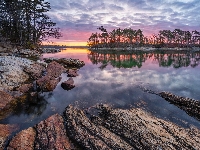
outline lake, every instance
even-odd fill
[[[110,105],[115,108],[141,108],[151,113],[155,116],[175,123],[183,127],[188,127],[192,125],[200,128],[200,122],[187,114],[187,113],[160,97],[143,91],[140,87],[144,87],[157,92],[167,91],[180,96],[192,98],[198,100],[200,99],[200,67],[199,63],[200,59],[200,52],[190,52],[178,51],[174,52],[170,51],[144,52],[134,51],[112,51],[104,52],[106,51],[93,52],[86,49],[77,49],[69,48],[58,53],[50,54],[43,54],[43,58],[53,57],[56,58],[74,58],[82,60],[85,62],[85,66],[84,66],[78,70],[79,76],[73,78],[76,87],[68,91],[61,88],[61,83],[69,78],[64,72],[62,75],[62,79],[53,92],[49,92],[43,93],[44,99],[37,104],[27,104],[26,109],[19,109],[11,115],[3,120],[0,121],[0,123],[16,123],[21,125],[21,128],[26,128],[35,124],[47,118],[51,115],[57,113],[62,114],[67,105],[72,104],[82,109],[86,109],[99,103],[105,103]]]

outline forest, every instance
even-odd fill
[[[146,36],[144,35],[142,30],[140,29],[134,29],[130,28],[120,29],[122,28],[114,29],[109,32],[102,26],[96,29],[100,29],[100,33],[92,33],[87,42],[88,46],[91,48],[115,48],[136,47],[142,47],[140,46],[149,47],[153,47],[158,48],[165,47],[169,48],[180,47],[192,48],[190,47],[200,47],[200,34],[197,30],[191,31],[186,31],[179,29],[174,29],[173,31],[169,30],[160,30],[158,34],[154,34],[150,36]]]
[[[16,46],[20,46],[32,49],[33,48],[38,47],[41,43],[42,41],[46,40],[50,37],[54,38],[58,38],[62,36],[61,35],[59,28],[56,27],[56,23],[54,23],[46,13],[47,12],[51,9],[50,4],[49,2],[45,2],[44,0],[1,0],[0,3],[0,42],[3,43],[9,43]]]

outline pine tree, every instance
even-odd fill
[[[9,40],[12,44],[16,45],[20,45],[25,47],[32,48],[36,46],[40,45],[43,40],[46,40],[50,37],[59,38],[61,35],[59,28],[55,28],[56,24],[56,23],[52,22],[49,16],[48,17],[45,13],[51,9],[50,7],[50,3],[48,2],[44,2],[44,0],[0,0],[0,35],[5,38]]]

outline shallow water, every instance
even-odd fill
[[[56,58],[77,58],[84,61],[86,65],[78,70],[79,76],[74,78],[75,88],[69,91],[63,90],[60,83],[68,79],[67,74],[62,74],[62,79],[53,92],[47,93],[43,93],[44,99],[40,101],[37,105],[27,104],[27,111],[20,109],[10,116],[5,119],[0,121],[0,123],[15,123],[20,124],[22,128],[26,128],[35,124],[47,118],[51,115],[57,113],[62,114],[67,105],[72,104],[83,109],[85,109],[98,103],[106,103],[116,108],[126,108],[137,107],[144,109],[157,117],[174,122],[175,123],[184,127],[188,127],[192,125],[196,126],[200,129],[200,121],[199,121],[188,115],[182,110],[158,96],[144,92],[139,86],[145,87],[157,92],[166,91],[171,92],[177,95],[197,99],[195,100],[200,100],[200,65],[198,65],[200,58],[200,53],[198,52],[193,53],[183,52],[179,52],[173,53],[169,51],[167,54],[163,52],[156,53],[122,52],[109,52],[109,54],[104,52],[98,53],[90,51],[86,49],[66,49],[59,53],[51,54],[44,54],[43,58],[53,57]]]

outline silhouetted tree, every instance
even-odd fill
[[[43,0],[1,0],[0,5],[0,12],[1,10],[0,19],[0,33],[2,37],[4,37],[12,43],[16,45],[26,46],[24,47],[32,48],[40,44],[43,40],[47,40],[50,37],[59,38],[61,35],[59,28],[55,28],[56,23],[52,22],[51,20],[45,13],[51,9],[50,7],[50,3]]]

